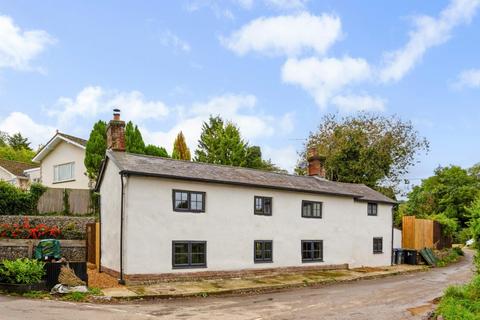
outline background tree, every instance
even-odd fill
[[[139,130],[137,125],[135,125],[130,121],[129,121],[126,126],[125,131],[125,137],[126,151],[128,152],[140,154],[144,154],[145,144],[142,137],[140,130]]]
[[[470,218],[467,209],[480,194],[480,180],[473,176],[468,174],[467,170],[463,169],[458,166],[450,166],[448,167],[440,167],[436,169],[433,176],[423,180],[419,186],[414,187],[412,191],[408,194],[408,200],[405,204],[405,214],[412,215],[422,218],[430,217],[436,215],[443,215],[448,218],[457,220],[461,228],[466,227],[467,222]]]
[[[7,145],[8,146],[0,146],[0,158],[3,159],[30,163],[35,155],[35,152],[31,150],[27,149],[23,149],[16,150],[11,147]]]
[[[191,160],[191,155],[190,150],[187,145],[183,134],[181,130],[175,139],[173,147],[172,156],[173,159],[187,160]]]
[[[8,145],[8,140],[9,136],[6,132],[0,131],[0,147],[4,147]]]
[[[244,167],[254,168],[271,171],[284,172],[283,170],[272,164],[270,160],[266,161],[262,159],[262,155],[260,147],[256,146],[251,146],[242,138],[238,127],[232,123],[226,123],[218,116],[214,117],[210,116],[208,122],[204,122],[197,150],[195,150],[195,161]]]
[[[365,113],[361,113],[355,116],[349,116],[338,119],[336,115],[327,115],[323,118],[317,131],[311,133],[306,143],[304,152],[302,153],[300,162],[305,162],[307,148],[314,146],[318,148],[320,153],[326,157],[325,165],[327,178],[334,181],[357,183],[362,183],[377,190],[389,193],[395,193],[402,176],[406,174],[410,166],[414,164],[416,156],[419,152],[428,151],[428,142],[415,131],[411,122],[403,121],[395,116],[389,117]],[[303,173],[305,169],[297,168],[296,173]]]
[[[169,157],[168,153],[165,148],[149,144],[144,149],[144,153],[147,155],[155,156],[160,157],[164,157],[168,158]]]
[[[23,149],[32,150],[30,147],[30,143],[27,138],[22,136],[20,132],[18,132],[13,135],[8,137],[8,143],[14,150],[18,150]]]
[[[87,174],[90,179],[94,179],[98,176],[98,172],[100,168],[100,164],[105,156],[107,145],[106,130],[107,126],[106,122],[100,120],[95,123],[88,140],[86,146],[86,151],[84,163],[87,170]]]

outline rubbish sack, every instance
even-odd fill
[[[60,272],[58,279],[59,283],[65,285],[73,287],[76,286],[84,286],[87,284],[86,283],[76,276],[75,272],[70,268],[68,264],[66,266],[62,266]]]
[[[73,292],[79,292],[86,293],[88,292],[88,288],[85,286],[72,286],[72,287],[61,284],[57,284],[51,289],[50,293],[53,294],[65,294]]]

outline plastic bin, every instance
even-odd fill
[[[403,250],[404,254],[404,262],[405,264],[416,265],[418,264],[417,257],[417,251],[415,250]]]
[[[399,265],[404,263],[404,253],[403,249],[394,249],[394,259],[393,263]]]

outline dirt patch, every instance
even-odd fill
[[[89,264],[87,272],[88,272],[88,283],[89,287],[94,287],[102,289],[107,288],[117,288],[122,286],[118,284],[119,283],[117,279],[105,273],[99,273],[96,269],[94,265],[93,267]]]
[[[387,269],[374,267],[358,267],[360,268],[355,268],[351,269],[352,271],[364,273],[378,272],[387,271]]]
[[[428,304],[419,306],[415,307],[409,308],[406,310],[409,311],[413,316],[422,315],[423,315],[431,311],[435,307],[431,304]]]

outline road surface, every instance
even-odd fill
[[[32,300],[14,297],[0,296],[0,319],[73,320],[112,320],[179,319],[227,319],[231,320],[242,319],[256,320],[267,319],[353,319],[357,320],[386,319],[421,319],[423,314],[432,309],[431,301],[441,295],[443,290],[449,285],[467,282],[472,277],[472,252],[468,251],[465,258],[459,263],[443,268],[434,269],[430,271],[398,276],[333,285],[317,288],[302,288],[273,293],[243,296],[231,296],[150,301],[116,304],[87,304],[45,300]]]

